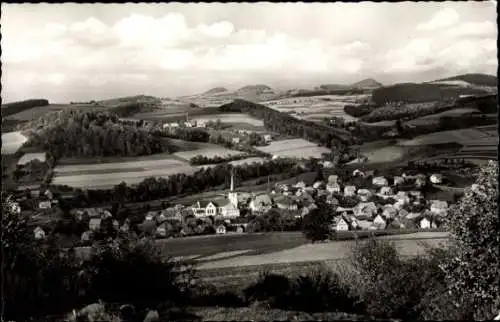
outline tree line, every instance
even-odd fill
[[[243,154],[239,155],[235,155],[223,157],[218,156],[210,157],[205,156],[201,155],[197,155],[193,157],[189,160],[190,165],[201,165],[218,164],[233,161],[245,159],[251,157],[251,156],[246,154]]]

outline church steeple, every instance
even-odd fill
[[[231,203],[237,208],[238,206],[238,197],[237,192],[234,191],[234,172],[232,167],[231,169],[230,188],[230,190],[228,194],[228,198]]]

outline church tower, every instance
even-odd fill
[[[228,194],[228,198],[232,205],[233,203],[234,207],[238,208],[238,197],[237,192],[234,191],[234,174],[233,169],[231,169],[230,190]]]

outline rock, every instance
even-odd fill
[[[156,310],[149,310],[146,315],[143,321],[145,322],[149,322],[158,321],[160,320],[158,311]]]

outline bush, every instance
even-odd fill
[[[244,289],[244,294],[246,301],[250,303],[257,301],[266,303],[273,307],[283,306],[286,295],[290,290],[291,286],[290,280],[286,276],[264,272],[260,276],[258,282]]]

